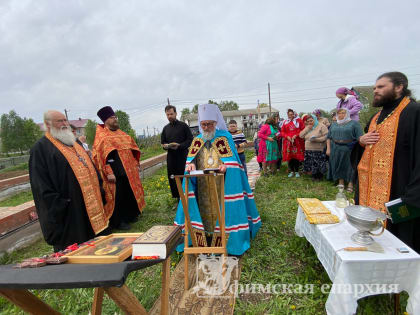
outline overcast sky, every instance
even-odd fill
[[[69,119],[86,118],[99,120],[96,115],[98,109],[106,105],[126,111],[130,116],[132,126],[141,134],[144,128],[160,128],[167,123],[163,110],[168,96],[178,110],[211,100],[234,100],[243,108],[256,107],[257,101],[268,102],[267,83],[271,83],[272,103],[285,116],[286,109],[290,107],[298,111],[311,111],[315,108],[331,109],[336,105],[335,91],[339,86],[372,85],[378,75],[387,71],[399,70],[407,74],[412,90],[420,96],[420,1],[347,1],[340,4],[335,1],[201,1],[134,1],[74,1],[51,1],[1,0],[0,5],[0,114],[15,110],[20,116],[33,118],[37,122],[42,122],[42,114],[46,109],[69,110]]]

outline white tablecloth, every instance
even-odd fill
[[[366,296],[381,293],[398,293],[405,290],[409,295],[406,311],[410,314],[420,314],[420,255],[411,249],[409,253],[400,253],[395,248],[408,247],[396,237],[386,230],[381,236],[373,238],[384,248],[385,253],[362,252],[350,252],[339,250],[345,247],[351,246],[355,247],[360,246],[352,241],[350,237],[357,230],[347,222],[343,209],[336,208],[333,201],[325,201],[324,204],[335,214],[340,218],[340,223],[328,225],[311,225],[306,219],[301,207],[298,208],[295,229],[297,235],[306,238],[313,246],[319,259],[326,271],[333,284],[330,291],[326,305],[327,314],[355,314],[357,309],[357,300]],[[381,285],[380,287],[368,286],[373,284]]]

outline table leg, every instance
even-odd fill
[[[37,315],[53,314],[55,315],[60,313],[56,311],[37,297],[33,294],[27,290],[23,289],[0,289],[0,295],[7,299],[14,304],[19,307],[26,312],[30,314]]]
[[[103,288],[108,295],[119,307],[123,311],[127,314],[131,314],[135,315],[142,314],[146,314],[148,313],[128,287],[125,284],[120,287],[111,287]]]
[[[95,288],[94,295],[93,303],[92,308],[92,315],[101,315],[102,310],[102,306],[104,293],[104,289],[102,288]]]
[[[161,302],[161,314],[164,315],[168,315],[169,313],[169,296],[170,276],[170,264],[171,260],[169,256],[163,263],[162,266],[162,281]]]

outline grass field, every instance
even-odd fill
[[[0,202],[0,207],[11,207],[16,206],[29,201],[32,200],[33,200],[32,192],[30,190],[28,191],[21,192],[8,198],[1,201]]]
[[[276,295],[262,294],[240,294],[235,307],[235,314],[325,314],[325,303],[328,296],[320,291],[321,284],[332,284],[310,245],[305,239],[295,235],[294,229],[297,207],[296,197],[314,197],[324,200],[334,199],[337,191],[333,184],[329,182],[313,183],[309,177],[287,178],[285,165],[275,176],[260,178],[256,185],[255,198],[262,220],[262,226],[250,249],[242,258],[241,284],[259,283],[263,285],[272,284],[315,284],[313,294],[302,294],[288,293]],[[173,201],[169,194],[165,168],[162,168],[158,173],[144,181],[147,205],[140,221],[135,224],[131,231],[145,231],[153,224],[172,224],[175,213]],[[51,290],[35,291],[36,295],[64,314],[88,314],[93,297],[93,289],[79,289],[75,290]],[[155,266],[129,274],[126,283],[146,308],[150,309],[154,301],[158,298],[160,289],[160,266]],[[357,314],[393,314],[393,305],[388,295],[383,295],[360,300]],[[17,251],[1,259],[1,264],[18,262],[27,257],[39,256],[51,252],[52,248],[43,241],[39,242],[27,249]],[[0,297],[0,314],[18,314],[19,310]],[[107,296],[104,301],[103,314],[122,314]],[[172,269],[182,255],[174,253],[172,257]],[[401,309],[405,310],[407,295],[402,294]],[[252,153],[247,153],[248,160],[252,157]]]

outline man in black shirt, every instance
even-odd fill
[[[189,147],[192,141],[193,136],[188,125],[176,119],[177,116],[176,107],[171,105],[165,106],[165,113],[169,122],[163,129],[161,136],[161,140],[162,148],[168,151],[167,158],[167,168],[168,178],[173,198],[179,198],[179,194],[174,180],[169,177],[172,175],[184,175],[185,165]]]
[[[368,132],[358,140],[364,151],[362,158],[358,166],[359,184],[355,197],[357,203],[370,206],[376,209],[384,210],[384,203],[399,198],[408,205],[419,208],[420,200],[420,106],[411,97],[411,92],[408,88],[408,81],[406,76],[398,71],[382,74],[375,83],[373,107],[382,107],[380,112],[372,118],[368,125]],[[420,217],[396,224],[388,223],[388,229],[405,243],[420,253]],[[376,149],[379,152],[376,159]],[[385,150],[389,147],[389,152]]]

